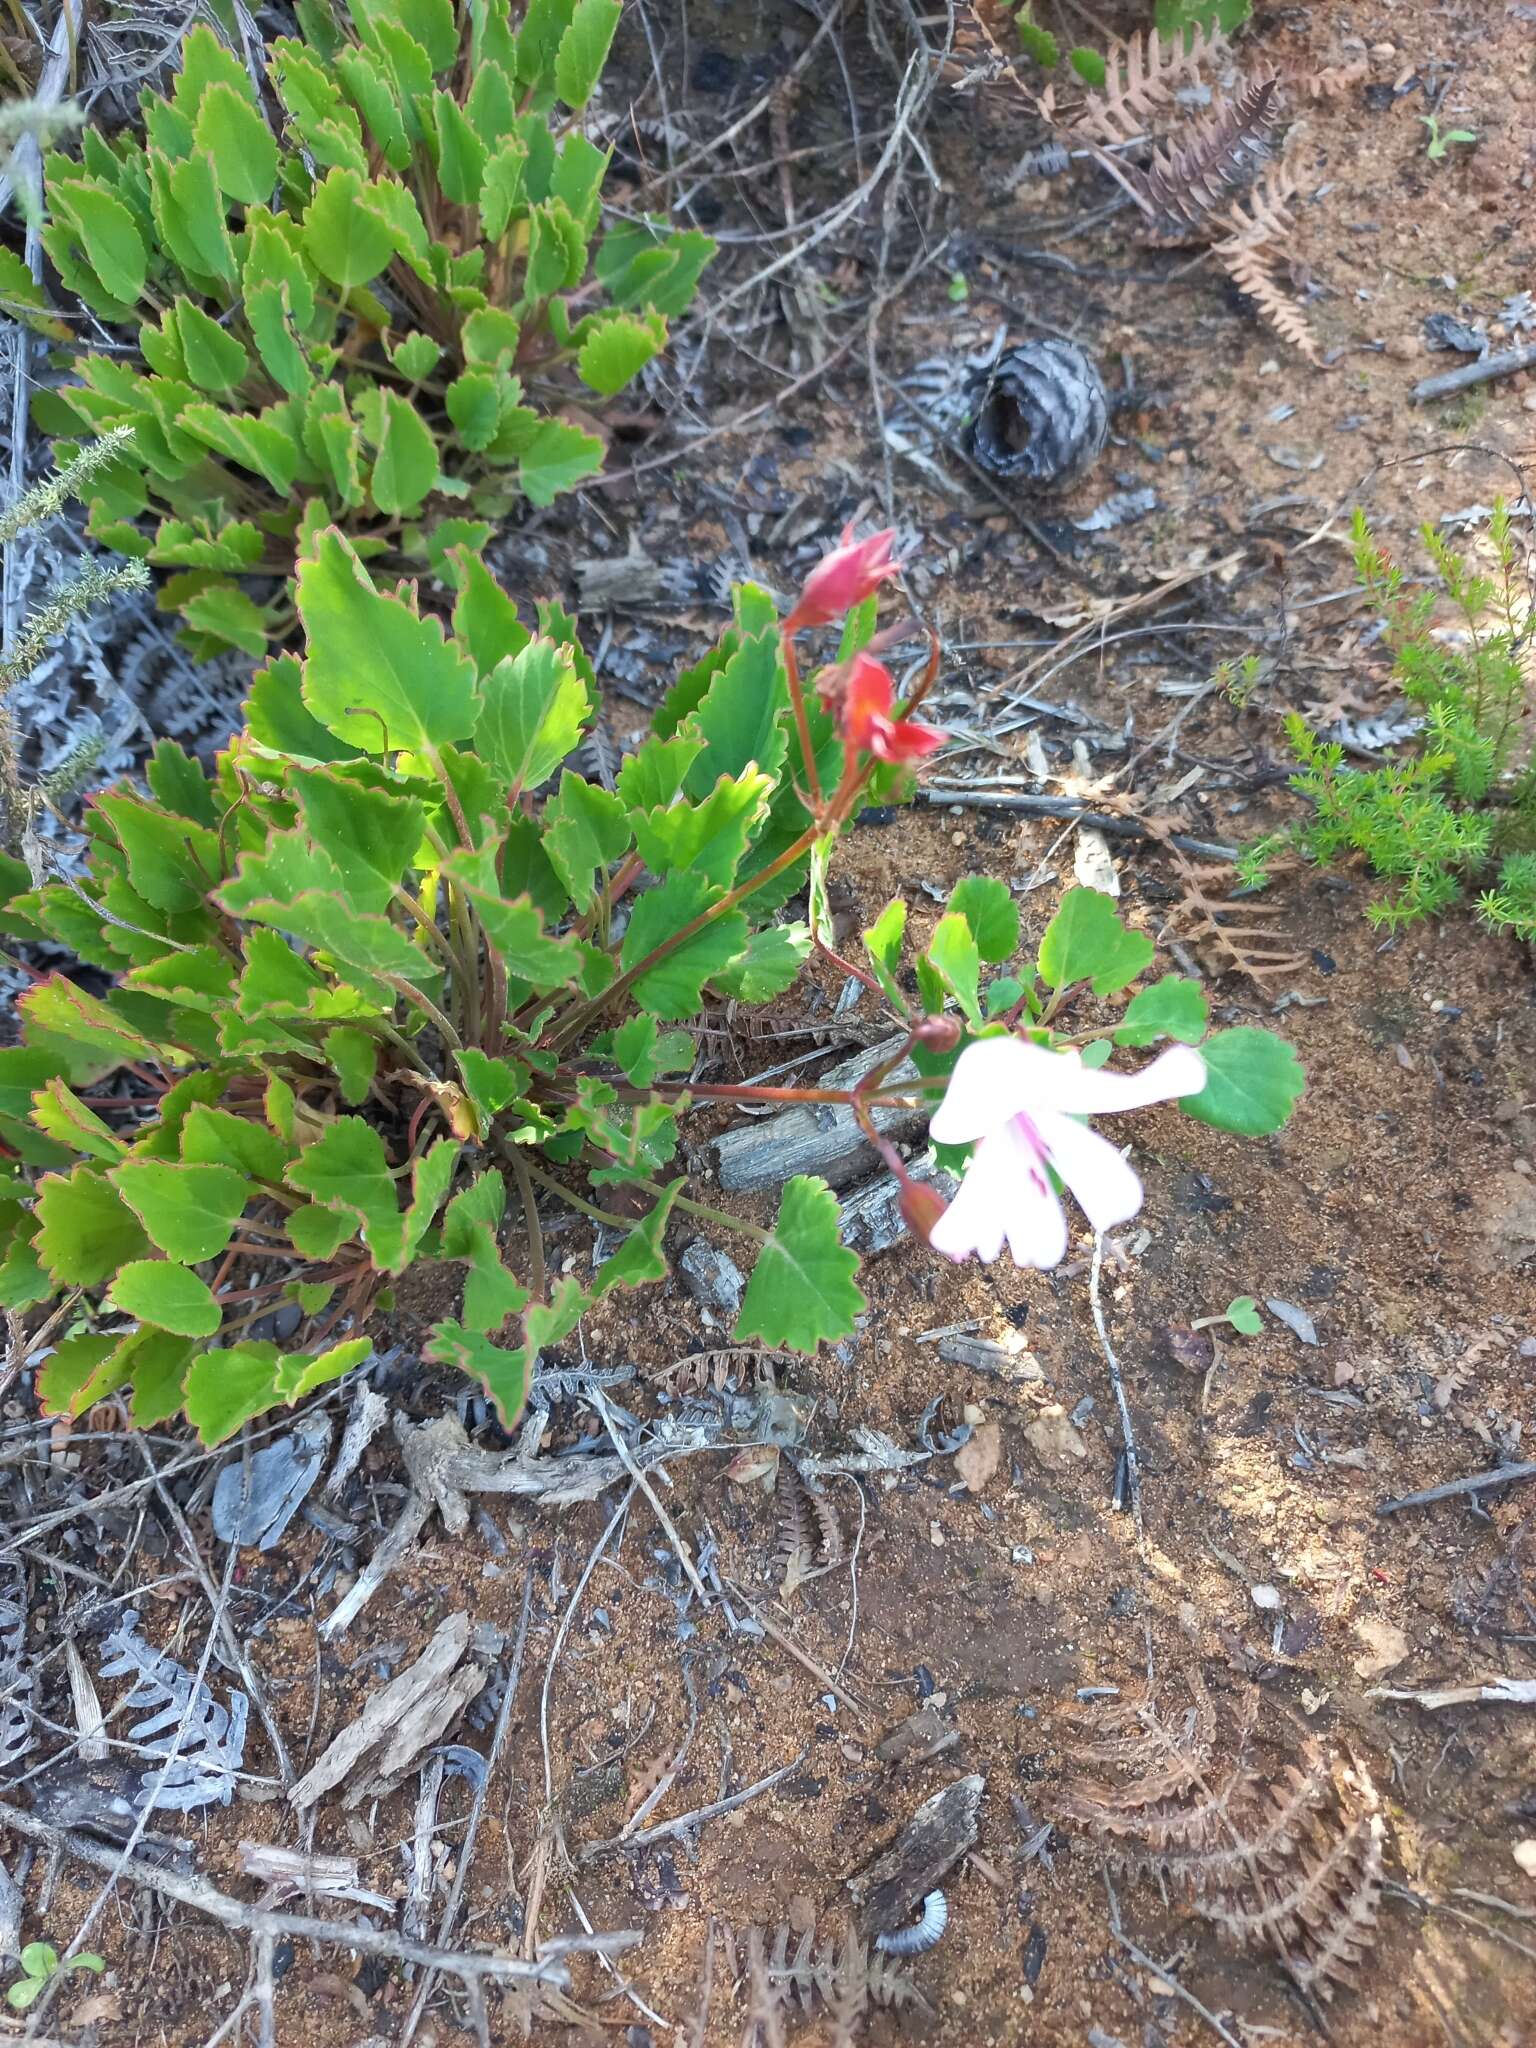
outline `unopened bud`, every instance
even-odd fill
[[[900,1213],[908,1230],[924,1244],[928,1243],[932,1232],[946,1211],[947,1203],[932,1186],[906,1178],[902,1181],[899,1200]]]
[[[958,1020],[948,1016],[928,1016],[914,1028],[916,1040],[928,1051],[941,1054],[951,1051],[959,1044],[963,1029]]]

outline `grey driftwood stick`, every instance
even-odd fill
[[[1422,380],[1413,387],[1410,395],[1413,402],[1421,402],[1454,394],[1462,390],[1536,365],[1536,343],[1487,355],[1472,363]]]
[[[1496,1467],[1410,1495],[1380,1502],[1377,1509],[1378,1514],[1387,1515],[1404,1508],[1431,1504],[1447,1498],[1478,1493],[1492,1486],[1502,1485],[1536,1476],[1536,1461]]]
[[[920,1806],[896,1841],[862,1872],[847,1880],[863,1929],[872,1934],[899,1927],[976,1841],[978,1812],[985,1781],[979,1774],[954,1780]]]
[[[739,1125],[713,1141],[719,1183],[727,1192],[752,1193],[778,1188],[797,1174],[817,1174],[837,1189],[869,1173],[879,1162],[848,1105],[796,1104],[763,1121]],[[817,1079],[817,1087],[851,1090],[862,1077],[888,1058],[906,1042],[900,1034],[875,1047],[864,1048]],[[923,1110],[883,1107],[872,1111],[872,1121],[882,1134],[893,1139],[916,1129],[923,1119]],[[896,1083],[917,1079],[916,1069],[906,1061],[889,1078]]]

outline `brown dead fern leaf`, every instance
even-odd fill
[[[840,1522],[830,1499],[812,1487],[788,1453],[780,1450],[774,1486],[777,1533],[773,1563],[783,1574],[783,1591],[790,1594],[819,1567],[840,1563],[846,1553]]]
[[[1084,141],[1116,146],[1140,140],[1174,105],[1178,86],[1199,78],[1203,68],[1227,50],[1227,38],[1215,24],[1164,40],[1155,28],[1112,41],[1105,53],[1106,76],[1103,86],[1088,93],[1080,107],[1060,117],[1064,125]]]
[[[674,1396],[742,1391],[749,1387],[777,1387],[780,1373],[796,1361],[793,1354],[749,1347],[725,1347],[686,1355],[661,1370],[655,1382]]]
[[[1169,1717],[1144,1702],[1137,1736],[1125,1727],[1093,1748],[1100,1762],[1109,1748],[1118,1753],[1118,1777],[1069,1780],[1057,1803],[1057,1823],[1092,1836],[1111,1867],[1132,1879],[1149,1877],[1175,1890],[1237,1945],[1276,1957],[1304,1992],[1326,2000],[1372,1945],[1383,1882],[1385,1830],[1378,1796],[1364,1767],[1308,1740],[1284,1762],[1263,1770],[1252,1745],[1259,1698],[1255,1692],[1234,1718],[1219,1766],[1195,1733],[1204,1715]],[[1185,1756],[1183,1772],[1169,1765],[1169,1747]],[[1182,1777],[1182,1790],[1168,1798],[1164,1788]]]
[[[1274,139],[1283,119],[1279,81],[1272,75],[1246,83],[1235,99],[1219,102],[1170,143],[1156,148],[1146,165],[1120,164],[1105,151],[1096,150],[1099,159],[1129,192],[1147,218],[1158,241],[1174,245],[1208,238],[1210,219],[1224,203],[1248,189],[1271,156]]]
[[[1293,175],[1283,158],[1267,166],[1244,200],[1232,202],[1226,218],[1233,232],[1213,243],[1212,253],[1265,320],[1313,364],[1320,362],[1319,347],[1303,312],[1279,281],[1278,272],[1293,225],[1290,201],[1297,195]]]
[[[859,2024],[871,2006],[930,2014],[932,2010],[911,1977],[886,1956],[868,1948],[851,1926],[820,1939],[814,1929],[798,1936],[782,1924],[770,1936],[757,1927],[745,1930],[746,1978],[750,2002],[748,2027],[765,2025],[768,2010],[824,2014],[830,2024],[830,2048],[853,2048]]]

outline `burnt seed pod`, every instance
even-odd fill
[[[1094,361],[1073,342],[1052,339],[1026,343],[1008,350],[977,384],[971,400],[971,451],[978,466],[994,476],[1046,486],[1064,483],[1081,474],[1098,458],[1108,438],[1109,398]]]

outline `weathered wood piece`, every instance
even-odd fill
[[[817,1174],[837,1189],[869,1173],[880,1161],[859,1128],[851,1108],[840,1104],[794,1104],[765,1121],[740,1125],[713,1141],[719,1183],[727,1192],[752,1193],[776,1189],[797,1174]],[[894,1036],[878,1045],[864,1048],[817,1079],[818,1088],[849,1089],[903,1045],[903,1036]],[[897,1137],[916,1130],[924,1119],[923,1109],[875,1108],[871,1120],[884,1137]],[[917,1079],[915,1067],[904,1061],[889,1078],[898,1083]]]
[[[921,1805],[896,1841],[862,1872],[847,1881],[864,1931],[871,1935],[903,1925],[976,1840],[979,1803],[986,1780],[979,1774],[955,1780]]]

